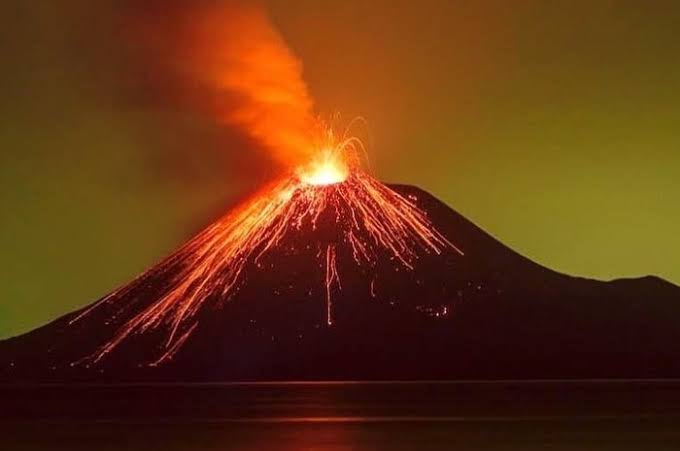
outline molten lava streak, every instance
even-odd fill
[[[71,321],[76,322],[101,305],[112,305],[114,312],[110,322],[120,325],[109,339],[84,361],[99,361],[127,339],[135,335],[156,331],[165,339],[162,354],[154,364],[171,358],[197,328],[204,309],[216,308],[222,302],[238,302],[234,295],[247,283],[245,272],[262,270],[264,257],[300,241],[285,239],[294,233],[315,242],[302,245],[307,249],[317,246],[317,263],[324,271],[326,299],[325,320],[329,327],[335,324],[333,297],[342,287],[338,258],[352,258],[362,270],[376,268],[380,259],[411,270],[422,253],[461,252],[435,229],[426,215],[411,201],[379,182],[362,169],[363,145],[357,138],[345,134],[336,134],[333,127],[316,118],[312,99],[302,77],[302,64],[260,7],[236,1],[224,2],[182,2],[182,8],[168,8],[167,2],[157,2],[141,17],[135,14],[132,26],[134,42],[147,51],[146,59],[157,62],[157,67],[178,75],[177,79],[184,82],[179,90],[191,106],[210,112],[216,121],[238,131],[266,152],[289,172],[200,233],[159,264],[109,295]],[[322,221],[333,229],[330,237],[312,233]],[[372,280],[366,288],[376,298],[376,289]]]
[[[130,336],[159,328],[166,328],[165,352],[156,364],[173,356],[197,325],[197,314],[201,309],[210,308],[216,299],[227,300],[238,290],[244,268],[249,263],[257,264],[262,257],[277,246],[287,233],[311,225],[314,229],[322,213],[331,211],[340,231],[338,242],[328,243],[318,257],[326,269],[327,316],[325,320],[330,327],[333,323],[332,292],[341,289],[340,276],[335,263],[337,246],[347,246],[358,265],[375,265],[377,253],[389,253],[397,263],[411,270],[420,252],[439,253],[447,250],[460,251],[433,227],[426,215],[411,201],[395,192],[363,171],[357,164],[358,139],[350,138],[327,144],[317,160],[274,183],[196,236],[159,265],[108,296],[72,321],[76,321],[101,304],[115,302],[155,277],[167,276],[170,281],[157,299],[121,327],[112,339],[103,345],[92,357],[98,361]]]

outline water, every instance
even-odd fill
[[[501,381],[497,382],[457,382],[377,383],[355,382],[317,383],[114,385],[65,386],[59,385],[0,387],[0,450],[190,450],[194,451],[231,450],[525,450],[663,450],[680,449],[680,381]]]

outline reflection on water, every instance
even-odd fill
[[[680,449],[680,382],[641,381],[611,382],[580,381],[575,382],[412,383],[221,384],[195,385],[1,387],[0,450],[182,450],[201,451],[224,450],[468,450],[624,450],[629,449],[662,450]]]
[[[424,423],[327,423],[319,424],[297,423],[278,424],[262,423],[227,424],[185,423],[181,424],[134,423],[47,425],[23,426],[3,436],[4,450],[72,450],[76,451],[117,450],[217,451],[226,450],[250,451],[349,450],[363,451],[388,450],[595,450],[680,450],[680,435],[677,431],[677,424],[644,421],[626,422],[577,422],[506,422]]]

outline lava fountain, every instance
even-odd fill
[[[71,321],[77,321],[102,304],[115,303],[153,278],[166,276],[169,281],[158,298],[119,329],[113,338],[102,346],[93,357],[97,362],[129,336],[161,328],[167,329],[163,354],[155,364],[171,358],[198,325],[197,314],[202,309],[215,307],[215,299],[229,301],[238,290],[243,269],[249,262],[257,265],[260,259],[279,244],[287,233],[310,225],[315,228],[320,215],[331,212],[340,232],[338,242],[327,243],[325,251],[318,256],[326,274],[326,325],[333,326],[332,294],[334,290],[341,289],[341,277],[334,262],[337,246],[348,246],[357,265],[370,266],[377,264],[376,254],[387,251],[398,264],[407,269],[413,269],[421,252],[440,253],[447,251],[462,252],[434,228],[424,212],[411,201],[397,193],[365,172],[358,163],[361,149],[359,139],[343,137],[337,140],[332,132],[327,131],[325,147],[319,151],[319,157],[272,184],[210,226],[165,260],[127,285],[115,291]]]

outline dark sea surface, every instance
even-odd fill
[[[17,385],[0,387],[0,450],[61,450],[84,451],[111,450],[212,450],[626,450],[680,450],[680,381],[602,381],[388,382],[359,382],[85,385]]]

